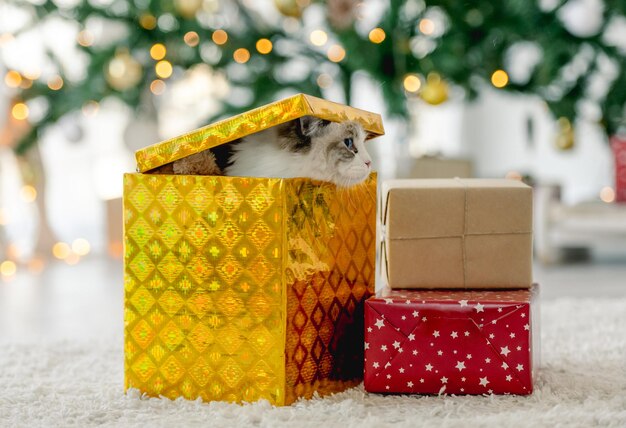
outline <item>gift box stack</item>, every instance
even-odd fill
[[[510,180],[458,179],[394,180],[384,182],[380,209],[383,234],[381,257],[382,275],[387,285],[365,303],[365,358],[364,383],[366,391],[381,393],[459,394],[531,394],[534,372],[538,363],[538,340],[535,304],[539,287],[532,284],[532,189],[521,182]]]

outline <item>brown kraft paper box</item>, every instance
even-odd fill
[[[390,288],[529,288],[532,283],[532,188],[518,181],[501,179],[456,179],[427,179],[389,180],[383,183],[381,206],[383,237],[381,258],[383,278]]]

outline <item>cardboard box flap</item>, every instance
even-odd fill
[[[412,179],[410,180],[390,180],[383,183],[381,218],[387,240],[408,239],[422,239],[456,237],[467,235],[530,234],[532,230],[532,217],[527,215],[532,203],[532,189],[519,181],[499,179]],[[388,215],[391,210],[394,216]]]
[[[286,122],[308,115],[335,122],[340,122],[350,120],[358,121],[368,133],[368,139],[383,135],[384,131],[380,115],[362,110],[328,101],[305,94],[299,94],[214,123],[181,136],[152,145],[136,152],[137,168],[139,172],[145,172],[198,152],[221,145]]]

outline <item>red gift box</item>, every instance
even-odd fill
[[[537,310],[532,303],[537,301],[538,288],[535,284],[532,289],[487,291],[385,290],[365,302],[365,359],[364,382],[366,391],[380,393],[458,394],[530,394],[533,389],[534,370],[537,362],[533,357],[538,354],[537,332],[538,323],[534,320]]]

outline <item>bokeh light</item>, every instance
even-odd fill
[[[19,87],[22,82],[22,77],[20,73],[14,70],[11,70],[6,73],[4,80],[5,83],[8,87],[15,88]]]
[[[89,243],[86,239],[82,238],[78,238],[72,242],[72,246],[71,247],[73,252],[80,256],[84,256],[88,254],[89,253],[91,248]]]
[[[247,49],[243,48],[239,48],[233,53],[233,57],[235,61],[242,64],[247,62],[250,58],[250,53]]]
[[[189,31],[184,35],[183,39],[186,44],[191,47],[195,47],[199,44],[200,38],[197,32],[193,31]]]
[[[611,187],[606,186],[608,187],[603,187],[600,192],[600,198],[603,202],[607,203],[611,203],[615,201],[615,190]]]
[[[92,45],[94,41],[94,37],[92,33],[87,30],[83,30],[79,32],[77,36],[77,40],[78,44],[84,47],[88,47]]]
[[[316,82],[319,87],[324,89],[329,87],[331,86],[333,82],[333,78],[327,73],[321,73],[317,78]]]
[[[228,39],[228,34],[223,30],[217,30],[213,33],[212,38],[213,42],[217,44],[218,45],[222,45],[226,43]]]
[[[37,192],[35,188],[31,185],[24,185],[21,189],[20,195],[21,195],[22,200],[29,203],[35,201],[37,197]]]
[[[59,90],[63,87],[64,83],[63,78],[62,80],[61,76],[55,75],[48,80],[47,84],[50,90]]]
[[[99,104],[97,101],[91,100],[83,104],[82,109],[81,109],[84,116],[88,117],[92,117],[97,115],[99,110]]]
[[[150,51],[150,55],[152,59],[157,60],[162,60],[166,55],[167,51],[166,47],[162,44],[160,43],[156,43],[151,47]]]
[[[334,62],[338,62],[342,61],[345,57],[346,56],[346,52],[344,48],[339,45],[332,45],[328,50],[327,55],[330,61]]]
[[[68,265],[73,265],[77,264],[80,260],[80,256],[74,253],[70,253],[64,260]]]
[[[71,253],[71,249],[69,245],[67,243],[63,242],[58,242],[53,246],[52,251],[52,253],[55,258],[63,260],[67,258]]]
[[[37,274],[42,272],[45,266],[45,262],[43,258],[39,257],[34,257],[28,261],[28,265],[27,265],[30,272],[33,273]]]
[[[4,260],[0,265],[0,274],[5,277],[10,277],[16,274],[17,268],[16,264],[12,261],[8,260]]]
[[[434,33],[435,29],[435,24],[431,19],[425,18],[419,21],[419,31],[425,35],[431,35]]]
[[[156,79],[151,82],[150,86],[150,90],[153,94],[158,95],[160,95],[164,93],[166,88],[166,83],[160,79]]]
[[[29,114],[29,109],[27,105],[23,103],[20,102],[15,104],[12,109],[12,116],[17,120],[24,120],[28,118]]]
[[[157,21],[156,17],[150,14],[145,14],[140,17],[139,22],[140,24],[144,29],[151,30],[155,29],[157,25]]]
[[[40,78],[42,73],[40,69],[36,67],[33,67],[23,70],[22,75],[26,78],[32,80],[36,80]]]
[[[404,89],[408,92],[414,93],[418,91],[420,89],[421,85],[421,81],[417,75],[413,74],[410,74],[404,77],[403,83]]]
[[[172,66],[170,62],[166,60],[160,60],[155,66],[155,71],[158,77],[163,78],[169,78],[172,74],[173,70]]]
[[[269,39],[264,38],[259,40],[256,43],[256,48],[259,53],[263,54],[267,54],[271,52],[273,48],[273,44],[272,43]]]
[[[497,70],[492,74],[491,79],[491,81],[493,85],[497,88],[501,88],[507,85],[507,84],[509,80],[508,74],[503,70]]]
[[[7,32],[5,33],[0,34],[0,46],[11,43],[12,42],[16,39],[15,38],[13,35],[13,34]]]
[[[370,31],[369,36],[369,40],[373,43],[378,44],[382,43],[385,39],[386,35],[383,29],[381,28],[375,28]]]
[[[315,30],[311,32],[310,37],[309,37],[312,44],[316,46],[322,46],[327,43],[328,39],[328,37],[327,33],[322,30]]]
[[[14,259],[12,260],[18,259],[21,257],[22,253],[19,247],[19,246],[14,243],[10,243],[6,248],[6,256],[10,259]]]
[[[520,181],[522,180],[522,176],[519,172],[515,171],[509,171],[505,176],[506,179],[508,179]]]

